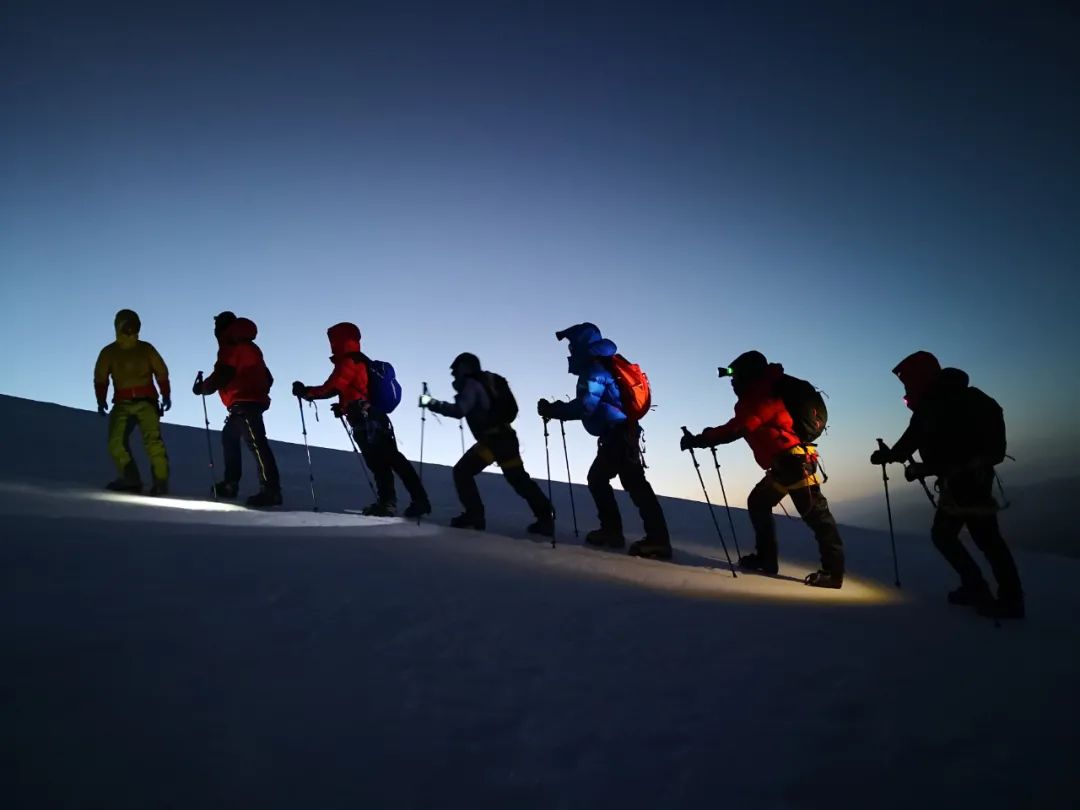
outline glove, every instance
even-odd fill
[[[905,469],[905,479],[909,482],[913,482],[925,478],[932,473],[926,464],[917,462],[911,462]]]
[[[554,406],[548,399],[540,399],[537,404],[537,411],[540,416],[545,419],[549,419],[553,418]]]
[[[433,400],[433,397],[425,393],[419,396],[418,405],[421,408],[427,408]]]
[[[167,396],[163,396],[161,400],[161,413],[168,412],[171,408],[171,397]]]
[[[873,465],[883,465],[893,462],[893,457],[891,451],[886,449],[878,449],[873,452],[870,457],[870,463]]]
[[[98,414],[103,416],[107,414],[108,410],[108,404],[104,401],[98,401],[97,406],[97,410]]]
[[[701,435],[694,435],[686,432],[681,438],[680,443],[680,448],[683,452],[689,449],[703,446],[701,442],[702,440]]]
[[[307,392],[307,388],[302,382],[298,381],[294,381],[292,385],[292,395],[298,397],[305,397]]]
[[[331,412],[334,417],[340,419],[343,415],[343,411],[340,402],[333,402],[330,406]]]
[[[192,393],[197,396],[203,394],[203,383],[201,378],[196,380],[193,384],[192,389]]]

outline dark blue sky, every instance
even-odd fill
[[[829,392],[833,426],[823,445],[834,497],[855,496],[880,485],[864,461],[876,436],[896,437],[907,420],[890,367],[918,347],[964,369],[1006,407],[1019,477],[1068,470],[1080,430],[1068,404],[1080,401],[1073,362],[1080,339],[1076,316],[1080,206],[1079,14],[1066,3],[251,3],[38,3],[4,5],[0,150],[0,260],[4,306],[5,392],[92,407],[91,366],[119,307],[135,307],[179,382],[174,420],[200,425],[199,401],[185,395],[191,376],[212,364],[211,315],[226,307],[255,318],[264,350],[278,380],[320,381],[328,370],[325,328],[340,319],[360,323],[370,353],[394,361],[411,398],[424,378],[448,395],[447,363],[468,349],[510,378],[522,402],[572,390],[554,329],[592,319],[651,374],[659,408],[649,419],[649,461],[661,492],[693,495],[697,483],[677,449],[678,426],[718,424],[729,415],[734,398],[714,367],[755,346]],[[267,424],[276,438],[297,439],[296,416],[283,385]],[[451,463],[457,450],[456,428],[429,424],[430,458]],[[758,475],[744,448],[723,450],[738,492]],[[543,446],[526,420],[521,426],[528,466],[540,473]],[[419,449],[414,413],[404,408],[396,422],[407,452]],[[577,478],[585,472],[591,443],[572,432]],[[337,425],[319,425],[315,441],[342,447]]]

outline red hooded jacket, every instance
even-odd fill
[[[268,407],[270,403],[269,392],[274,379],[266,365],[261,351],[253,341],[257,335],[257,328],[254,322],[246,318],[238,318],[227,327],[221,335],[218,354],[213,373],[204,381],[204,388],[208,393],[217,390],[225,408],[231,408],[234,404],[251,403]]]
[[[793,421],[781,398],[774,393],[776,386],[783,374],[783,366],[774,363],[769,365],[763,376],[748,383],[740,394],[734,410],[734,417],[724,425],[707,429],[701,434],[709,446],[731,442],[742,432],[762,470],[772,468],[777,455],[802,443],[794,431]]]
[[[311,399],[324,399],[337,395],[341,406],[346,407],[354,401],[368,401],[368,372],[367,365],[361,354],[361,332],[355,324],[345,322],[334,325],[326,331],[332,351],[331,361],[334,365],[334,370],[323,385],[307,388],[307,397]]]

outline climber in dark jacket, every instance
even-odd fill
[[[960,587],[947,594],[949,603],[975,606],[981,613],[1000,618],[1022,618],[1025,612],[1023,592],[1016,564],[1000,532],[996,513],[998,506],[993,497],[994,467],[1006,458],[1006,434],[1002,409],[990,396],[970,385],[968,374],[956,368],[941,368],[936,356],[922,350],[907,357],[893,370],[905,387],[905,401],[912,413],[909,427],[891,449],[884,445],[871,455],[871,464],[909,463],[904,473],[909,482],[936,475],[940,496],[931,531],[933,543],[961,578]],[[986,556],[999,588],[996,600],[976,563],[960,541],[959,535],[965,524],[976,546]],[[922,461],[916,463],[911,456],[918,450]]]
[[[526,528],[529,533],[550,537],[554,534],[552,504],[524,469],[518,438],[511,424],[517,413],[517,407],[505,379],[482,369],[479,359],[471,353],[461,353],[450,366],[456,393],[454,402],[441,402],[424,393],[419,399],[420,406],[440,415],[466,420],[476,442],[453,467],[454,482],[465,512],[451,520],[451,525],[457,528],[472,528],[483,530],[486,526],[485,510],[474,478],[493,462],[499,465],[507,481],[529,505],[536,520]]]

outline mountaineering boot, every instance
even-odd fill
[[[539,535],[546,537],[553,537],[555,528],[553,518],[549,515],[542,517],[538,517],[533,523],[529,524],[526,528],[527,533]]]
[[[264,487],[257,493],[251,496],[246,499],[246,505],[254,508],[265,507],[278,506],[282,504],[282,495],[280,489]]]
[[[658,560],[670,560],[672,557],[672,549],[669,541],[665,540],[663,541],[651,539],[647,537],[630,545],[628,552],[629,556],[633,556]]]
[[[217,497],[227,499],[236,498],[238,494],[238,482],[224,481],[214,484],[214,491]]]
[[[756,552],[739,557],[738,564],[741,569],[747,571],[754,571],[766,574],[774,575],[778,573],[778,562],[774,559],[765,559]]]
[[[996,619],[1025,619],[1025,608],[1023,596],[1016,597],[1000,597],[996,600],[992,599],[977,606],[978,613],[983,616]]]
[[[621,549],[625,547],[625,539],[622,533],[601,527],[586,533],[585,542],[590,545],[603,548]]]
[[[116,492],[125,492],[138,493],[142,491],[141,479],[136,465],[133,462],[126,465],[121,476],[106,484],[106,489]]]
[[[425,500],[421,501],[413,500],[403,513],[404,517],[409,518],[419,518],[425,515],[430,514],[432,510],[430,502]]]
[[[843,583],[843,575],[822,570],[806,575],[804,582],[807,586],[823,588],[840,589]]]
[[[365,516],[384,517],[394,517],[396,514],[396,504],[392,502],[378,501],[364,508],[360,513]]]
[[[946,597],[949,604],[961,606],[969,606],[978,608],[993,601],[993,597],[985,581],[975,585],[969,585],[963,584],[958,588],[949,592]]]
[[[450,520],[450,526],[454,528],[470,528],[481,531],[485,530],[486,526],[486,520],[484,514],[477,514],[464,512]]]
[[[167,496],[169,491],[167,479],[155,479],[150,489],[148,494],[152,496]]]

